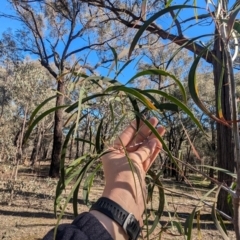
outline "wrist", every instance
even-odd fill
[[[107,219],[105,218],[104,222],[103,223],[106,229],[109,229],[110,234],[116,233],[118,237],[119,236],[126,238],[126,234],[128,237],[128,239],[135,240],[137,239],[140,233],[140,228],[139,221],[136,220],[135,216],[131,213],[128,212],[124,209],[119,204],[114,201],[110,199],[105,197],[102,197],[97,200],[97,202],[93,204],[90,210],[95,210],[103,214],[118,224],[118,227],[114,229],[113,223]],[[111,223],[111,226],[107,225],[106,220],[108,224]],[[102,222],[104,220],[100,219],[98,219]],[[125,234],[123,234],[122,230],[123,230]],[[118,238],[120,237],[116,238],[114,239],[120,239]]]
[[[105,215],[100,212],[96,210],[90,210],[90,213],[95,216],[104,227],[109,233],[112,237],[114,239],[123,240],[127,240],[128,238],[127,234],[126,234],[121,226],[111,219]]]
[[[115,187],[108,187],[108,185],[107,184],[103,192],[102,197],[105,197],[110,199],[120,205],[123,209],[129,213],[132,213],[139,222],[142,223],[142,216],[144,209],[145,196],[141,190],[141,186],[137,187],[137,191],[130,186],[127,182],[121,183],[117,182],[119,183],[115,183]]]

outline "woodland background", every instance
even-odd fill
[[[94,181],[94,176],[102,181],[103,175],[98,158],[109,143],[133,118],[157,116],[161,125],[167,129],[163,139],[169,151],[179,161],[175,162],[164,149],[152,168],[152,173],[160,179],[169,180],[177,184],[208,189],[208,194],[216,193],[216,183],[229,187],[233,187],[235,168],[233,134],[231,128],[221,123],[221,116],[218,108],[217,91],[222,88],[222,113],[227,122],[232,120],[228,79],[221,76],[221,68],[224,57],[221,39],[217,33],[218,26],[213,17],[215,13],[212,5],[203,1],[197,3],[193,1],[172,1],[106,0],[102,1],[54,0],[8,0],[4,2],[7,11],[0,11],[0,24],[4,25],[4,21],[16,21],[16,26],[3,32],[0,39],[0,175],[4,176],[5,186],[10,192],[8,202],[13,203],[18,182],[18,169],[24,166],[38,177],[60,178],[55,199],[55,212],[61,200],[60,196],[64,189],[64,176],[70,182],[75,180],[76,176],[86,179],[84,185],[89,191]],[[195,73],[201,102],[209,111],[205,113],[193,99],[189,87],[189,74],[197,55],[202,57]],[[218,189],[217,194],[217,211],[228,220],[233,216],[232,204],[228,192]],[[134,37],[146,20],[170,7],[158,20],[151,22],[135,44],[135,49],[129,55],[129,50],[134,41]],[[233,66],[237,92],[235,96],[238,102],[240,81],[238,55]],[[170,220],[172,228],[177,228],[179,236],[186,236],[190,240],[192,225],[184,229],[176,221],[173,225]],[[222,5],[222,11],[226,13],[238,5],[237,1],[219,1]],[[86,171],[73,173],[71,168],[89,166]],[[187,111],[174,100],[170,102],[168,96],[186,103]],[[41,174],[41,165],[47,166],[44,177]],[[222,221],[220,214],[215,222],[216,228],[220,229],[216,221]],[[234,52],[234,42],[230,40],[231,51]],[[74,190],[78,190],[81,184],[76,180],[77,184]],[[149,89],[158,91],[148,93],[144,91]],[[181,85],[186,91],[185,99],[182,90]],[[185,221],[191,221],[190,213]],[[150,194],[154,188],[149,184]],[[116,88],[122,84],[121,92]],[[89,201],[85,194],[85,204]],[[217,115],[217,119],[208,115]],[[218,171],[218,167],[227,171]],[[168,95],[160,94],[163,90]],[[198,212],[195,208],[193,216]],[[159,190],[162,198],[164,193]]]

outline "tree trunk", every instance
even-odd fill
[[[15,165],[12,171],[12,176],[13,186],[17,180],[18,171],[19,163],[22,157],[22,149],[24,133],[26,124],[28,109],[28,103],[25,109],[25,112],[23,121],[21,133],[20,132],[19,139],[17,141],[17,145],[16,162],[16,167]],[[11,205],[11,204],[13,200],[14,190],[14,186],[11,190],[9,202],[8,204]]]
[[[31,164],[32,166],[36,163],[39,153],[39,149],[40,151],[41,144],[43,133],[44,130],[42,125],[40,124],[36,138],[34,142],[34,146],[31,157]],[[44,125],[44,122],[43,123]]]
[[[49,177],[55,178],[59,177],[60,169],[61,150],[62,148],[62,135],[63,115],[63,110],[58,108],[55,112],[55,116],[54,117],[55,121],[54,126],[53,141],[53,145],[51,163],[49,174]],[[57,91],[59,92],[57,96],[56,103],[56,107],[60,106],[64,104],[64,84],[65,83],[60,80],[58,82]]]
[[[32,166],[34,165],[36,157],[36,148],[39,137],[40,128],[39,126],[37,133],[37,135],[34,140],[34,144],[31,155],[30,161]]]
[[[23,148],[22,150],[23,144],[23,140],[25,129],[26,122],[28,110],[28,103],[25,109],[25,112],[23,121],[22,128],[19,132],[19,134],[17,138],[16,144],[17,150],[16,155],[16,159],[17,165],[18,165],[22,158],[23,152]]]
[[[218,167],[226,169],[234,173],[234,147],[233,140],[232,129],[224,125],[217,123],[217,159]],[[221,63],[226,63],[226,57],[223,51],[224,45],[219,37],[216,29],[215,34],[214,52],[217,60],[214,60],[213,63],[214,77],[215,91],[216,97],[217,95],[218,87],[220,79],[221,79],[220,74],[221,76],[222,67]],[[231,109],[231,97],[230,88],[228,80],[228,69],[224,66],[225,69],[222,86],[222,93],[221,99],[223,116],[224,116],[226,120],[231,120],[232,116]],[[217,208],[227,214],[231,216],[231,212],[228,205],[227,200],[228,193],[222,189],[219,194],[218,199]],[[232,182],[232,178],[230,176],[218,171],[218,181],[225,183],[230,186]],[[216,110],[217,108],[217,97],[216,99]]]
[[[52,147],[51,148],[52,144],[52,141],[54,140],[48,141],[47,139],[43,139],[45,140],[41,142],[47,141],[43,144],[42,149],[42,159],[49,159],[50,154]]]

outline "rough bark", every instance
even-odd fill
[[[54,118],[55,120],[53,138],[53,143],[52,156],[49,174],[49,177],[55,178],[59,177],[60,169],[61,150],[62,148],[62,128],[63,120],[62,122],[63,116],[63,110],[61,109],[56,109]],[[57,96],[56,103],[56,107],[60,106],[64,104],[64,82],[62,81],[58,81],[57,91],[59,92]]]
[[[232,129],[224,125],[217,123],[217,166],[228,170],[234,173],[234,145],[233,140]],[[222,69],[222,65],[220,63],[226,62],[225,55],[223,51],[224,47],[222,42],[218,36],[216,30],[216,34],[214,48],[214,52],[217,60],[214,60],[213,64],[214,74],[215,93],[217,97],[217,94],[219,82],[221,77],[220,77]],[[227,121],[232,119],[231,104],[231,100],[230,87],[228,81],[228,76],[227,67],[225,69],[222,86],[222,109],[223,115]],[[217,208],[227,214],[231,216],[231,212],[228,205],[227,200],[228,193],[222,189],[219,194],[218,199]],[[232,182],[232,178],[230,176],[218,171],[218,180],[221,182],[226,184],[230,186]],[[216,109],[217,107],[217,98],[216,100]]]

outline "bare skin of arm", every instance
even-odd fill
[[[142,215],[146,201],[146,192],[145,179],[146,173],[158,155],[162,147],[160,142],[146,125],[141,122],[138,131],[136,131],[136,123],[132,122],[121,134],[115,141],[112,146],[108,150],[109,152],[102,157],[103,167],[106,184],[102,196],[111,199],[117,203],[129,213],[133,213],[135,217],[140,223],[142,226]],[[112,220],[100,212],[94,210],[89,212],[94,215],[102,224],[114,239],[121,240],[128,239],[128,237],[120,226]],[[156,118],[152,118],[149,120],[153,127],[157,127],[158,121]],[[159,126],[157,130],[162,137],[165,131],[163,127]],[[134,172],[131,169],[129,161],[133,164]]]

